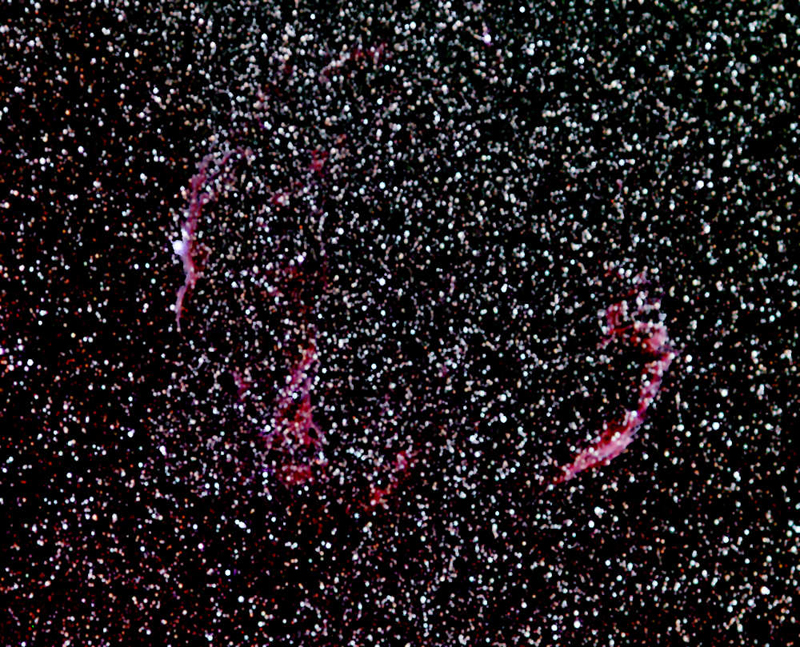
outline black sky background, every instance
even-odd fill
[[[560,3],[496,4],[61,3],[5,2],[0,30],[0,471],[0,643],[7,645],[576,645],[791,645],[796,643],[798,498],[797,467],[798,242],[796,153],[797,13],[771,3]],[[635,442],[610,464],[553,487],[559,468],[594,440],[604,423],[635,402],[645,353],[617,342],[601,349],[604,308],[637,299],[661,305],[648,316],[665,324],[678,354]],[[204,158],[217,162],[229,151],[240,151],[207,186],[211,198],[198,223],[197,258],[202,270],[176,331],[174,305],[184,274],[173,247],[186,217],[189,183]],[[308,382],[319,443],[308,448],[268,440],[282,386],[312,344],[318,358]]]

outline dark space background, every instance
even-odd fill
[[[0,640],[3,645],[795,645],[798,641],[798,455],[790,437],[798,430],[798,40],[800,17],[788,2],[550,2],[502,3],[35,2],[0,4]],[[560,467],[593,442],[604,423],[636,403],[644,352],[617,341],[602,348],[604,308],[637,299],[657,307],[647,316],[666,325],[677,355],[634,443],[610,464],[554,486]],[[174,308],[185,274],[174,249],[192,197],[189,183],[205,160],[209,169],[195,247],[200,277],[186,299],[178,333]],[[306,401],[312,408],[305,443],[288,432]]]

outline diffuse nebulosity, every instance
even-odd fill
[[[245,2],[49,9],[13,7],[3,28],[8,103],[2,112],[3,214],[2,392],[9,394],[0,473],[0,499],[13,511],[2,544],[0,634],[8,644],[190,643],[347,645],[426,644],[790,644],[796,624],[796,481],[787,431],[794,423],[797,290],[795,175],[788,173],[796,127],[790,116],[793,15],[776,5],[729,8],[514,4],[377,6],[341,5],[333,10]]]

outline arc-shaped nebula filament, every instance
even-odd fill
[[[238,149],[225,152],[220,159],[215,159],[213,154],[208,154],[201,160],[196,173],[192,176],[188,193],[188,205],[186,211],[186,217],[181,227],[181,238],[173,242],[173,250],[181,260],[184,273],[184,282],[178,291],[174,308],[177,332],[181,332],[181,319],[186,297],[195,287],[199,272],[196,260],[196,236],[199,220],[204,206],[215,198],[218,190],[216,183],[230,173],[229,163],[232,158],[249,157],[253,153],[248,149]]]
[[[594,443],[576,454],[570,463],[561,467],[561,474],[553,480],[554,485],[570,480],[583,471],[605,465],[618,456],[632,443],[639,428],[644,421],[648,410],[659,392],[663,378],[676,354],[669,342],[668,331],[662,323],[651,323],[638,320],[644,309],[640,306],[632,316],[628,317],[628,303],[622,300],[605,309],[605,337],[603,346],[615,340],[640,348],[645,355],[653,358],[643,365],[636,409],[628,410],[621,416],[606,423]]]
[[[663,379],[676,355],[665,324],[653,321],[649,314],[661,305],[647,298],[641,285],[645,278],[641,275],[635,278],[636,288],[623,299],[612,304],[602,311],[604,336],[602,347],[614,342],[639,351],[644,360],[634,406],[604,423],[591,444],[577,452],[548,483],[555,485],[572,479],[584,471],[607,464],[622,453],[634,440],[660,390]],[[306,321],[307,309],[297,291],[286,285],[286,293],[292,296],[281,306],[298,315],[298,324],[292,336],[294,340],[282,350],[286,363],[285,383],[276,385],[277,393],[261,437],[273,474],[286,485],[297,485],[313,480],[315,471],[325,471],[327,463],[323,453],[326,437],[314,415],[312,391],[321,359],[315,331]],[[218,155],[208,154],[201,161],[187,191],[186,217],[181,227],[181,238],[173,245],[183,264],[184,280],[178,291],[175,306],[176,328],[180,331],[186,296],[194,289],[199,277],[197,229],[204,206],[218,198],[226,182],[231,181],[236,161],[254,156],[249,148],[238,148]],[[373,486],[369,499],[371,507],[383,501],[396,487],[396,474],[405,473],[410,464],[399,457],[386,486]],[[277,286],[282,275],[287,280],[303,281],[306,277],[304,270],[277,260],[271,273]],[[252,388],[251,383],[237,373],[236,390],[239,401]],[[312,150],[311,171],[321,173],[325,158]],[[282,289],[275,287],[273,295],[282,295]]]

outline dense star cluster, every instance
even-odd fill
[[[796,165],[800,16],[790,3],[538,2],[409,3],[147,2],[110,1],[89,3],[4,2],[0,17],[0,510],[0,645],[210,645],[395,646],[440,645],[795,645],[798,636],[800,503],[797,450],[789,437],[798,430],[799,170]]]

